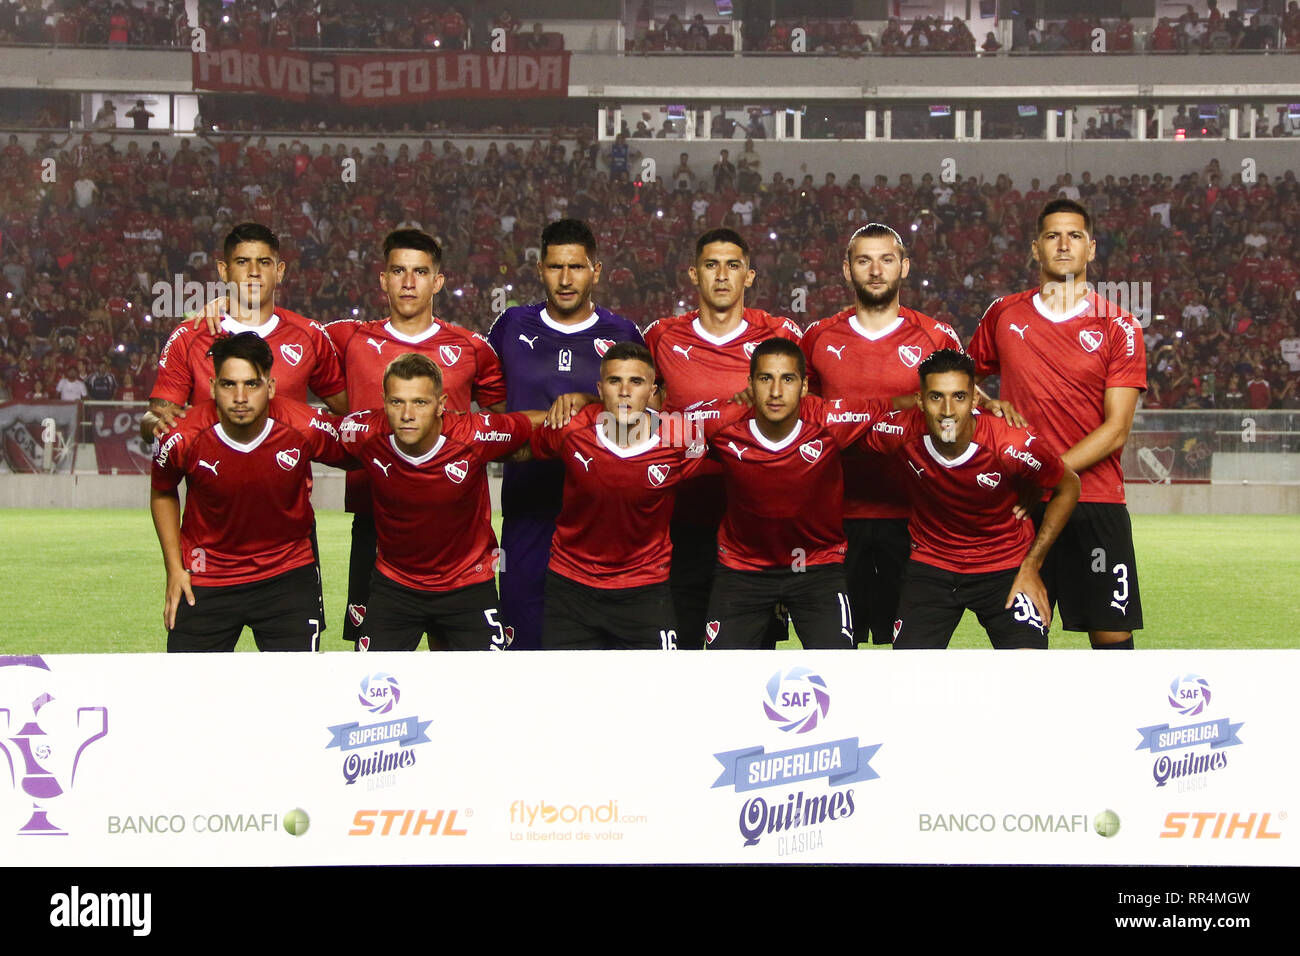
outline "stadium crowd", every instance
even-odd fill
[[[709,161],[688,155],[654,183],[628,179],[634,152],[613,156],[583,130],[570,148],[556,135],[523,147],[425,141],[418,147],[277,146],[238,135],[180,141],[174,152],[132,141],[122,151],[104,134],[87,134],[60,144],[47,135],[30,151],[12,135],[0,155],[0,391],[9,399],[147,398],[160,347],[177,321],[177,304],[193,295],[177,282],[216,282],[213,249],[233,224],[249,218],[269,224],[281,235],[288,272],[279,294],[284,305],[320,320],[384,314],[376,278],[380,239],[392,228],[417,225],[437,235],[445,247],[446,286],[434,306],[439,316],[485,332],[503,299],[520,304],[543,298],[535,267],[538,234],[547,221],[571,215],[592,222],[605,266],[597,299],[641,326],[689,307],[691,238],[707,227],[730,225],[750,238],[757,278],[750,300],[805,325],[842,308],[852,298],[839,272],[846,238],[860,223],[877,220],[895,225],[908,241],[912,270],[903,287],[903,303],[951,324],[967,342],[988,303],[1033,282],[1027,253],[1033,216],[1046,199],[1061,195],[1084,201],[1096,218],[1097,256],[1088,278],[1130,289],[1129,310],[1145,306],[1150,382],[1145,407],[1300,407],[1300,185],[1292,171],[1247,182],[1213,164],[1175,178],[1155,173],[1047,173],[1025,185],[1002,175],[945,183],[931,176],[794,178],[767,168],[754,142]],[[47,184],[40,175],[42,159],[55,158],[61,175]],[[341,162],[356,161],[356,183],[341,182]]]
[[[199,0],[197,25],[205,30],[213,46],[354,49],[447,49],[486,48],[494,27],[505,29],[512,50],[551,50],[564,48],[564,36],[535,22],[529,29],[506,7],[483,0],[465,0],[457,4],[394,0],[379,7],[359,0]],[[848,55],[879,53],[888,55],[997,53],[1003,46],[992,30],[979,39],[962,18],[918,17],[908,20],[891,17],[877,34],[851,19],[806,16],[771,20],[759,12],[731,22],[706,21],[702,14],[653,19],[652,5],[645,0],[632,19],[625,49],[636,52],[729,53],[735,49],[734,31],[739,30],[744,51],[789,52],[794,30],[803,29],[807,52]],[[1208,0],[1204,14],[1189,4],[1182,15],[1135,22],[1128,16],[1103,18],[1083,12],[1059,19],[1016,19],[1012,27],[1011,52],[1185,53],[1300,49],[1300,2],[1265,0],[1257,9],[1221,11],[1217,0]],[[50,7],[13,0],[0,0],[0,41],[32,44],[190,47],[193,38],[184,0],[66,0]],[[1094,30],[1104,30],[1105,49],[1096,49]]]

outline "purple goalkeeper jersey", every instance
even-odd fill
[[[611,345],[624,341],[644,342],[635,323],[597,305],[590,319],[569,327],[555,322],[546,312],[544,303],[508,308],[495,321],[486,337],[500,358],[507,382],[506,411],[547,409],[559,395],[570,392],[594,392],[599,378],[601,358]],[[558,514],[561,507],[564,467],[560,461],[506,463],[502,489],[503,514]]]

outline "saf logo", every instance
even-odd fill
[[[769,720],[778,724],[781,730],[788,732],[805,733],[815,728],[826,716],[829,710],[830,696],[825,680],[807,667],[795,667],[785,672],[778,671],[769,678],[765,686],[763,709]]]

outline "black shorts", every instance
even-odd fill
[[[803,646],[810,649],[852,649],[854,645],[852,618],[841,564],[813,565],[800,572],[784,568],[758,571],[738,571],[719,565],[713,577],[713,586],[705,629],[707,646],[711,649],[762,649],[765,645],[765,636],[770,630],[774,610],[779,604],[787,609]]]
[[[1125,504],[1082,502],[1077,504],[1068,522],[1046,558],[1041,575],[1050,597],[1059,607],[1059,616],[1063,629],[1070,631],[1134,631],[1143,628],[1142,610],[1129,513]],[[1041,523],[1041,511],[1035,514],[1035,524]]]
[[[948,571],[912,559],[906,569],[897,617],[892,625],[894,649],[942,649],[947,647],[964,611],[972,609],[996,649],[1031,648],[1045,649],[1048,645],[1046,630],[1032,603],[1022,594],[1010,609],[1004,606],[1018,569],[966,574]]]
[[[676,622],[670,589],[667,583],[620,589],[601,589],[582,584],[552,571],[547,571],[542,646],[544,650],[617,649],[676,650]]]
[[[370,582],[377,558],[377,539],[373,516],[368,513],[354,513],[353,518],[349,562],[347,604],[342,635],[345,640],[356,643],[362,633],[362,626],[369,602]]]
[[[702,649],[706,640],[704,626],[707,615],[714,572],[717,563],[717,526],[686,522],[671,522],[670,527],[670,539],[673,547],[669,582],[673,605],[679,625],[677,642],[679,649],[694,650]]]
[[[899,600],[904,572],[910,558],[911,542],[907,519],[848,519],[844,522],[847,550],[844,568],[853,617],[857,624],[855,632],[858,644],[868,643],[868,631],[873,644],[889,644],[892,640],[892,626]]]
[[[195,604],[192,608],[182,597],[177,609],[175,626],[168,634],[167,651],[174,652],[233,651],[244,626],[251,628],[257,648],[263,651],[315,651],[319,650],[321,593],[320,574],[315,564],[309,564],[261,581],[225,586],[193,586]]]
[[[429,649],[472,650],[504,650],[509,644],[506,630],[501,621],[496,585],[491,580],[448,591],[422,591],[400,585],[375,570],[371,583],[369,604],[361,630],[359,649],[370,651],[400,650],[412,651],[417,649],[423,636],[429,634]]]

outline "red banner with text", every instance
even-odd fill
[[[192,54],[193,85],[196,91],[255,92],[295,101],[323,98],[347,105],[385,105],[454,98],[532,98],[568,96],[569,52],[500,53],[457,51],[424,53],[330,54],[282,50],[247,50],[237,48]]]

